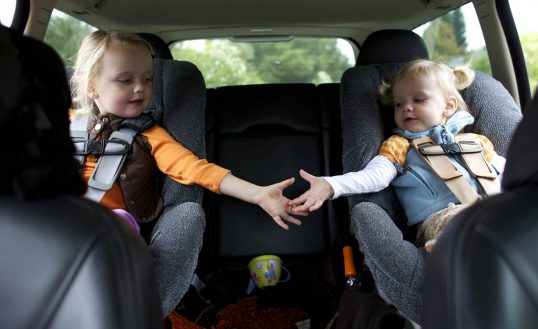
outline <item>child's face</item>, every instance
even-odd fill
[[[415,132],[423,131],[431,128],[436,125],[441,125],[445,123],[447,118],[451,116],[456,110],[457,101],[454,96],[446,97],[433,77],[428,76],[419,78],[414,76],[408,75],[399,80],[393,87],[394,117],[395,122],[398,128]]]
[[[151,54],[149,50],[142,46],[112,42],[104,53],[101,71],[93,81],[91,81],[88,92],[90,97],[94,100],[102,115],[108,113],[121,117],[126,118],[136,117],[141,114],[148,104],[151,96],[152,90],[153,67]]]

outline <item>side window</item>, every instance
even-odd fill
[[[3,26],[10,27],[12,23],[15,12],[17,0],[2,0],[0,3],[0,22]]]
[[[218,39],[190,40],[173,43],[171,49],[174,59],[193,62],[200,69],[209,88],[230,85],[256,84],[267,83],[318,83],[339,82],[344,70],[355,65],[355,55],[351,44],[343,39],[327,38],[288,37],[281,40],[265,41],[256,40],[255,42],[242,40]]]
[[[54,10],[51,16],[47,30],[45,35],[44,42],[48,44],[57,51],[64,62],[64,65],[68,66],[72,66],[75,57],[81,42],[84,37],[95,30],[95,28],[58,10]]]
[[[421,26],[414,30],[418,34],[422,36],[425,41],[430,55],[430,59],[448,64],[452,66],[462,64],[469,64],[473,69],[487,73],[491,75],[491,67],[483,36],[477,16],[472,3],[469,3],[461,7]]]
[[[538,12],[538,2],[530,0],[510,0],[509,2],[513,17],[517,28],[524,54],[531,90],[534,95],[538,86],[538,21],[535,14]]]

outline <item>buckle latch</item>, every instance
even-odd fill
[[[463,151],[458,143],[449,143],[447,144],[440,144],[445,154],[453,155],[455,154],[459,154]]]

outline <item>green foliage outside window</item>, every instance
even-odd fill
[[[312,83],[339,82],[343,72],[354,64],[344,55],[334,38],[296,38],[290,41],[276,42],[235,42],[225,39],[216,39],[199,41],[196,46],[181,42],[175,44],[172,48],[172,52],[175,59],[189,61],[195,63],[203,74],[208,87],[231,85],[266,83]]]
[[[53,47],[59,54],[66,66],[72,66],[77,52],[81,42],[84,37],[96,29],[76,19],[57,11],[54,11],[51,17],[44,40],[44,42]]]
[[[429,23],[428,27],[423,32],[422,36],[427,46],[432,60],[442,62],[452,66],[463,64],[469,64],[473,69],[484,72],[491,76],[492,72],[486,48],[483,47],[469,51],[466,38],[467,28],[460,8]],[[538,85],[538,32],[528,32],[519,34],[525,58],[531,89],[534,93]]]
[[[343,52],[336,39],[326,38],[297,38],[287,42],[268,42],[246,43],[233,42],[226,39],[202,40],[197,47],[188,46],[184,43],[177,43],[171,48],[175,58],[194,62],[203,73],[208,87],[243,84],[294,82],[309,82],[314,83],[339,82],[342,72],[355,64]],[[463,64],[470,64],[472,68],[491,74],[491,68],[485,47],[468,50],[465,21],[460,8],[429,23],[422,35],[428,47],[431,59],[452,65]],[[50,21],[44,41],[53,47],[60,55],[65,65],[72,66],[74,58],[83,37],[96,29],[76,19],[55,10]],[[538,87],[538,32],[529,32],[520,34],[532,91]]]

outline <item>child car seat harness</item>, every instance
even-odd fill
[[[88,115],[80,115],[73,118],[70,127],[71,138],[75,146],[75,157],[82,165],[86,155],[92,154],[100,156],[97,165],[88,182],[88,188],[85,197],[94,201],[99,202],[107,191],[111,189],[128,155],[135,137],[140,132],[148,129],[156,123],[149,114],[143,114],[135,118],[124,119],[120,124],[120,128],[112,133],[108,140],[89,140],[87,131]]]
[[[462,133],[455,136],[455,142],[446,144],[437,144],[429,137],[423,137],[411,140],[411,144],[416,151],[421,156],[442,181],[443,181],[462,204],[472,204],[481,198],[465,179],[462,173],[449,159],[448,155],[458,155],[462,160],[465,167],[469,172],[478,182],[482,188],[485,195],[489,196],[500,192],[500,188],[495,181],[497,177],[495,169],[487,162],[482,152],[483,148],[479,141],[471,134]]]

